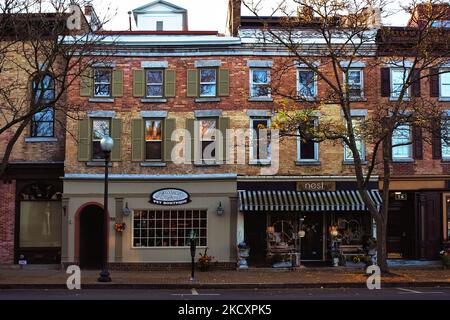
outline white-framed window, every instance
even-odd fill
[[[262,68],[251,68],[250,71],[250,93],[251,97],[270,97],[270,70]]]
[[[350,68],[348,71],[348,86],[349,96],[352,98],[360,98],[364,96],[364,80],[363,75],[364,77],[363,69],[357,68]],[[345,72],[344,75],[344,81],[346,81],[345,76]]]
[[[101,160],[105,158],[104,153],[101,148],[100,142],[102,138],[106,136],[110,136],[110,127],[111,119],[107,118],[100,118],[96,119],[92,119],[92,160]]]
[[[217,119],[211,118],[207,118],[209,119],[204,119],[198,120],[199,131],[200,145],[200,158],[204,163],[211,162],[215,162],[216,158],[216,137]]]
[[[194,232],[197,240],[197,246],[207,246],[207,210],[133,210],[133,217],[132,244],[133,248],[158,247],[188,247],[190,243],[189,237],[191,232]]]
[[[145,127],[145,160],[148,161],[162,161],[163,139],[163,135],[162,137],[163,129],[163,119],[144,119]]]
[[[309,140],[302,137],[301,136],[300,132],[298,132],[299,135],[297,139],[297,160],[301,162],[303,161],[305,162],[309,162],[318,161],[319,159],[319,143],[314,141],[315,140]],[[311,120],[311,126],[317,127],[318,123],[318,119],[315,119]]]
[[[410,69],[408,68],[392,68],[390,69],[391,75],[391,97],[394,98],[398,98],[405,85],[407,79],[409,75]],[[410,96],[410,88],[409,86],[405,92],[404,97],[406,98]]]
[[[270,132],[270,118],[251,118],[250,123],[250,162],[265,163],[269,163],[271,160],[271,155]]]
[[[164,23],[163,21],[156,21],[156,30],[159,31],[163,31],[163,27]]]
[[[217,69],[211,68],[201,68],[200,70],[199,68],[200,86],[200,97],[213,97],[217,96]]]
[[[164,93],[164,74],[163,70],[157,69],[147,69],[146,72],[146,96],[150,98],[159,97],[163,97]]]
[[[439,80],[439,84],[440,88],[439,93],[440,91],[440,97],[443,98],[450,98],[450,68],[446,68],[444,69],[440,69]]]
[[[432,27],[441,28],[450,28],[450,20],[436,20],[438,21],[433,21],[432,23]]]
[[[358,117],[352,117],[352,124],[353,130],[355,134],[355,141],[358,152],[361,160],[364,161],[365,159],[365,146],[363,138],[360,133],[359,131],[363,121],[364,121],[364,117]],[[354,161],[354,158],[353,153],[346,143],[344,146],[344,161]]]
[[[297,94],[299,98],[308,99],[314,99],[317,95],[317,77],[315,72],[311,70],[307,69],[297,69]]]
[[[94,71],[94,97],[110,97],[111,95],[111,84],[112,70],[108,68],[95,68]]]
[[[446,160],[450,160],[450,136],[449,138],[450,130],[450,119],[445,119],[442,124],[441,137],[441,149],[442,159]]]
[[[412,159],[412,134],[410,125],[399,125],[394,131],[392,137],[392,160]]]

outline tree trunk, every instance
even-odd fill
[[[377,254],[377,263],[381,270],[381,272],[385,273],[389,272],[389,270],[387,262],[387,222],[383,219],[377,219]]]

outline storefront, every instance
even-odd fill
[[[255,266],[280,265],[293,259],[304,261],[327,261],[331,259],[331,253],[332,240],[339,239],[340,249],[350,255],[358,252],[362,253],[362,246],[364,239],[373,235],[373,229],[372,220],[360,195],[355,189],[349,189],[355,184],[348,181],[315,181],[288,181],[275,183],[243,182],[238,185],[241,217],[240,223],[244,233],[244,237],[251,249],[249,264]],[[378,207],[381,201],[379,192],[375,189],[370,191],[370,196]],[[337,235],[329,234],[333,229]]]
[[[221,267],[235,267],[236,254],[237,199],[236,192],[236,175],[232,174],[166,175],[129,175],[111,174],[109,184],[108,236],[102,240],[99,230],[103,230],[103,175],[89,174],[67,174],[64,178],[64,197],[63,204],[66,214],[63,220],[63,255],[62,260],[64,264],[78,263],[84,268],[98,268],[101,263],[102,251],[106,240],[108,249],[108,261],[112,268],[131,268],[180,266],[190,263],[189,239],[191,232],[195,234],[198,252],[202,252],[207,248],[208,252]]]

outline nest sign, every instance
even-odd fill
[[[172,188],[167,188],[165,189],[160,189],[156,191],[151,194],[149,202],[154,204],[161,205],[181,205],[190,202],[190,198],[188,193],[184,190]]]

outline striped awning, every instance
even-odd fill
[[[243,211],[311,211],[363,211],[367,210],[363,200],[358,191],[354,190],[322,191],[317,192],[297,191],[253,191],[239,190],[240,210]],[[381,202],[381,197],[378,190],[370,190],[369,195],[379,209]]]

